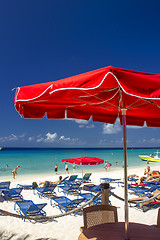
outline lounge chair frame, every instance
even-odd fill
[[[61,212],[62,214],[64,210],[66,212],[74,209],[85,200],[83,199],[77,199],[71,200],[68,198],[64,196],[60,197],[61,196],[59,196],[51,198],[50,202],[51,204],[51,206],[57,206]],[[75,214],[78,212],[73,213]],[[54,200],[54,204],[53,202]]]
[[[23,215],[31,217],[44,216],[46,216],[46,212],[43,210],[42,209],[48,204],[46,203],[34,204],[32,200],[24,200],[22,201],[17,201],[15,204],[14,209],[18,212],[23,216]],[[25,222],[25,219],[24,220]]]
[[[4,190],[3,189],[2,194],[5,200],[9,201],[10,200],[12,201],[23,200],[23,195],[22,197],[21,193],[23,189],[21,188],[10,188],[12,189]]]

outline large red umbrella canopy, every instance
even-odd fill
[[[122,109],[126,109],[126,125],[134,125],[143,126],[145,121],[146,121],[147,126],[160,126],[160,75],[158,74],[146,73],[111,67],[111,66],[82,74],[56,81],[17,88],[15,96],[15,107],[19,114],[25,118],[42,118],[46,115],[50,119],[62,119],[66,117],[71,118],[82,119],[89,120],[91,116],[93,121],[104,122],[113,124],[119,116],[122,125]]]
[[[126,133],[126,125],[132,125],[143,126],[145,121],[147,126],[156,127],[160,127],[160,75],[158,74],[138,72],[125,69],[115,68],[110,66],[104,68],[56,81],[40,84],[18,88],[17,89],[15,97],[15,107],[19,114],[25,118],[42,118],[46,115],[49,118],[55,119],[72,118],[89,120],[91,116],[93,121],[109,123],[113,125],[119,116],[120,122],[123,126],[124,152],[125,199],[125,239],[128,239],[128,212],[127,169],[127,156]]]
[[[65,162],[66,162],[79,165],[81,164],[82,165],[98,165],[103,163],[104,161],[105,160],[95,157],[78,157],[80,158],[75,158],[63,159],[60,161]]]

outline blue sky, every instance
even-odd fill
[[[145,72],[160,73],[160,33],[159,28],[160,22],[159,17],[160,1],[124,1],[114,0],[110,1],[104,0],[99,1],[93,0],[49,0],[45,1],[39,0],[29,0],[25,1],[17,0],[1,0],[0,3],[0,79],[1,83],[0,94],[1,112],[0,129],[0,146],[5,147],[123,147],[123,140],[122,129],[118,121],[113,125],[83,121],[67,120],[52,120],[44,119],[40,120],[22,119],[14,109],[14,97],[15,91],[11,90],[17,87],[56,80],[111,65],[115,67],[125,68]],[[141,128],[129,127],[127,131],[128,147],[159,147],[160,143],[160,132],[159,128],[149,128],[145,127]]]

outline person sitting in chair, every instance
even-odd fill
[[[144,205],[148,205],[146,204],[153,202],[157,201],[155,202],[160,202],[160,195],[159,195],[154,198],[151,198],[154,196],[158,194],[159,192],[160,194],[160,189],[156,189],[152,194],[150,197],[140,197],[129,199],[129,201],[137,201],[135,202],[140,201],[147,200],[145,201],[141,203],[140,202],[140,207]]]

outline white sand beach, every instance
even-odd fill
[[[33,240],[43,239],[60,240],[77,240],[80,233],[80,227],[83,226],[83,216],[76,216],[70,215],[62,217],[56,219],[56,221],[40,223],[36,222],[36,223],[29,222],[28,220],[24,221],[20,219],[8,216],[0,216],[0,239],[6,239],[16,240],[20,239]],[[129,221],[132,222],[142,223],[151,225],[156,224],[157,219],[157,215],[158,209],[153,209],[144,213],[134,208],[129,208]],[[32,190],[23,190],[22,193],[24,200],[33,200],[34,203],[47,203],[47,205],[44,209],[49,217],[60,213],[60,210],[56,207],[52,207],[50,204],[50,200],[45,198],[39,198],[38,195],[34,195]],[[12,177],[5,179],[1,177],[0,181],[4,181],[6,180],[11,181],[11,188],[16,186],[18,183],[23,184],[32,184],[33,181],[36,181],[39,185],[40,181],[49,180],[54,181],[58,179],[59,175],[51,176],[35,177],[31,176],[22,178],[18,174],[15,180]],[[100,182],[100,178],[104,177],[119,178],[123,179],[124,176],[123,169],[115,170],[113,172],[112,168],[109,172],[105,172],[105,169],[100,172],[94,172],[91,177],[92,183],[99,184]],[[112,196],[110,198],[112,205],[117,207],[118,211],[118,221],[124,221],[124,202],[123,202]],[[16,213],[14,209],[14,202],[8,201],[10,202],[5,201],[0,203],[0,209]],[[140,176],[144,175],[143,174],[144,168],[128,168],[128,175],[134,173]],[[113,192],[122,197],[124,197],[124,188],[115,184],[110,184],[116,187]],[[151,170],[160,170],[158,165]],[[73,200],[74,196],[67,196]],[[80,173],[78,177],[81,177]]]

